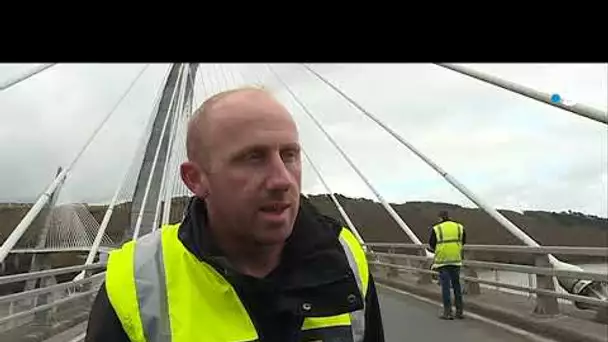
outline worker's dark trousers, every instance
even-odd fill
[[[439,275],[439,279],[442,290],[443,304],[444,308],[444,312],[451,312],[451,301],[450,284],[453,289],[454,293],[454,300],[456,308],[456,313],[462,313],[463,308],[462,301],[462,294],[459,277],[460,273],[460,266],[449,265],[438,268]]]

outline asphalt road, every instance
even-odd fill
[[[505,329],[469,317],[462,320],[442,320],[438,318],[442,309],[438,306],[393,291],[378,285],[378,290],[385,333],[386,342],[416,342],[429,341],[462,342],[481,341],[504,342],[537,341],[534,339],[510,332]]]

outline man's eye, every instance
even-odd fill
[[[283,159],[288,160],[292,160],[297,159],[298,155],[298,152],[294,150],[289,150],[291,151],[287,151],[283,152]]]
[[[248,160],[259,160],[263,158],[263,154],[259,152],[252,152],[248,154],[247,157]]]

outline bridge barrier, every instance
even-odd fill
[[[21,273],[12,275],[4,276],[0,276],[0,285],[17,282],[30,280],[61,275],[83,271],[87,270],[89,271],[101,269],[106,267],[106,263],[93,263],[95,264],[73,266],[51,269],[41,271],[33,272]]]
[[[473,251],[524,253],[534,256],[535,262],[538,266],[532,266],[506,263],[471,260],[465,257],[463,264],[466,275],[462,277],[464,281],[500,287],[530,293],[537,295],[539,312],[549,314],[556,314],[557,312],[548,308],[559,298],[573,301],[578,307],[586,309],[590,308],[604,310],[608,307],[608,300],[587,295],[583,295],[569,286],[574,283],[571,279],[591,281],[604,286],[608,283],[608,274],[549,267],[549,262],[543,257],[549,254],[568,254],[608,258],[608,249],[600,247],[563,247],[559,246],[539,247],[496,245],[466,245],[463,250],[470,256]],[[377,243],[371,243],[365,246],[372,249],[369,254],[373,263],[389,267],[394,269],[398,268],[417,272],[421,275],[426,274],[437,275],[437,272],[429,270],[432,259],[422,256],[399,253],[399,250],[422,250],[428,248],[429,245]],[[477,269],[508,271],[527,274],[536,276],[536,287],[526,287],[480,279],[476,275]],[[556,292],[552,277],[557,277],[558,282],[567,292]],[[406,266],[394,262],[401,260],[415,261],[418,267]],[[382,258],[387,258],[389,263],[378,262]],[[570,292],[578,292],[577,295]],[[382,252],[383,248],[387,252]]]
[[[104,278],[105,271],[80,280],[56,283],[55,276],[59,275],[72,274],[82,271],[103,271],[105,264],[101,263],[75,266],[29,273],[0,277],[0,284],[40,279],[40,287],[31,290],[0,296],[0,341],[40,341],[86,321],[93,300]]]
[[[563,247],[557,246],[541,247],[488,245],[467,245],[461,278],[463,282],[464,291],[469,299],[480,298],[479,304],[474,299],[469,307],[474,308],[482,314],[529,328],[529,330],[561,340],[594,340],[588,336],[581,339],[580,325],[589,324],[586,333],[590,334],[594,329],[604,336],[608,319],[608,301],[606,297],[606,283],[608,283],[608,274],[573,270],[552,268],[546,258],[547,253],[591,256],[607,258],[608,249],[589,247]],[[370,268],[380,282],[428,297],[440,299],[439,286],[432,286],[432,278],[437,277],[438,272],[431,270],[432,259],[421,255],[421,251],[429,245],[382,243],[367,243]],[[480,251],[522,253],[528,254],[533,258],[535,266],[499,262],[472,260],[472,254]],[[520,294],[527,294],[534,304],[530,311],[526,305],[518,307],[532,312],[523,313],[492,309],[499,301],[492,303],[498,297],[492,287],[503,293],[511,290],[511,298],[525,298]],[[522,286],[494,280],[480,279],[477,273],[481,270],[506,271],[527,274],[530,280],[529,286]],[[572,289],[565,288],[559,292],[556,287],[561,285],[576,284],[580,279],[604,291],[603,293],[580,292],[576,294],[570,293]],[[572,315],[577,317],[559,326],[551,322],[552,318],[566,320]],[[576,320],[583,316],[586,322]],[[509,299],[502,304],[509,305]],[[512,295],[513,291],[519,295]],[[605,341],[605,335],[601,340]]]

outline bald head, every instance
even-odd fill
[[[290,123],[295,130],[295,124],[286,108],[277,101],[272,94],[261,88],[247,87],[221,92],[207,99],[196,111],[188,123],[186,147],[188,159],[206,168],[209,162],[209,152],[212,148],[214,135],[238,134],[237,130],[245,123],[250,122],[271,121],[278,120]]]
[[[194,195],[205,200],[212,228],[220,239],[247,241],[256,245],[281,245],[291,233],[299,207],[301,180],[301,165],[299,136],[296,125],[288,111],[269,93],[261,89],[246,88],[220,93],[210,98],[197,110],[188,127],[187,143],[188,159],[180,167],[182,179]]]

